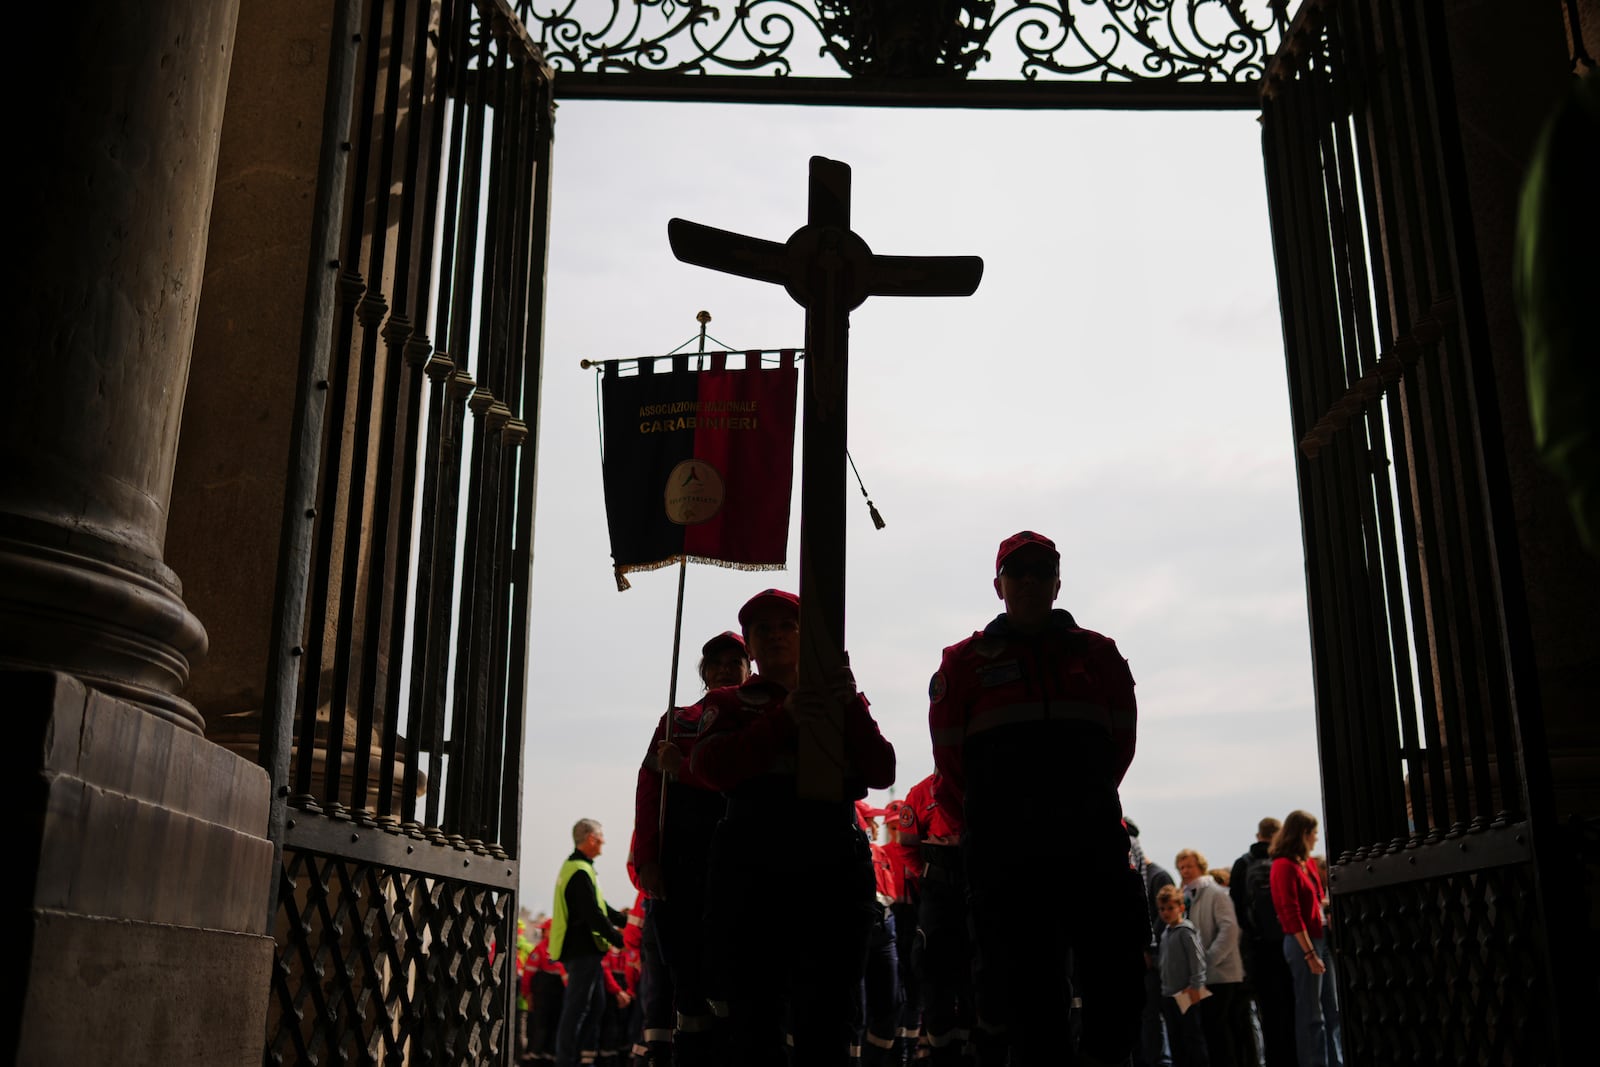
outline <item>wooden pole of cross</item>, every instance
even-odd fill
[[[678,219],[668,222],[669,241],[679,261],[782,286],[806,311],[803,391],[800,584],[801,630],[800,686],[795,706],[819,711],[799,716],[797,788],[804,798],[841,800],[847,767],[843,744],[843,708],[836,695],[849,660],[844,646],[846,553],[845,531],[849,313],[870,296],[968,296],[977,289],[984,265],[978,256],[887,256],[875,254],[850,227],[851,173],[847,164],[817,156],[810,159],[807,222],[782,244]]]

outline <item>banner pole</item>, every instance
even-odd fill
[[[676,707],[676,693],[681,645],[682,624],[687,564],[687,554],[680,554],[680,562],[668,699],[664,731],[664,743],[671,743],[673,711]],[[665,848],[664,829],[667,793],[667,775],[662,771],[662,784],[658,814],[658,857],[664,855]],[[702,310],[697,313],[700,330],[698,341],[698,353],[702,355],[706,352],[707,327],[712,318],[708,311]]]

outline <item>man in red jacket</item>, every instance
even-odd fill
[[[867,951],[875,887],[868,842],[857,826],[854,800],[893,783],[896,757],[847,674],[836,680],[835,696],[843,706],[844,795],[837,800],[802,799],[796,788],[797,718],[813,712],[794,698],[799,679],[799,597],[770,588],[749,599],[737,615],[757,673],[739,687],[714,690],[703,699],[702,735],[690,758],[690,772],[727,795],[727,810],[713,840],[707,910],[723,927],[709,942],[723,951],[713,971],[713,1007],[726,1011],[735,1062],[741,1067],[783,1067],[787,1062],[783,1021],[787,1009],[795,1063],[812,1067],[848,1067],[853,1001],[859,996]],[[747,951],[753,937],[767,937],[763,954]]]
[[[1132,1050],[1143,999],[1143,953],[1150,939],[1141,877],[1131,869],[1118,789],[1134,754],[1136,730],[1135,683],[1113,640],[1080,627],[1069,612],[1052,607],[1060,591],[1060,554],[1049,537],[1023,530],[1000,543],[993,587],[1007,609],[984,629],[947,648],[930,684],[930,726],[935,762],[953,806],[961,805],[963,851],[975,944],[975,984],[979,1029],[1007,1034],[1012,1065],[1122,1063]],[[1050,909],[1028,908],[1015,872],[1022,856],[1043,860],[1034,869],[1059,897]],[[1075,1054],[1064,1027],[1075,992],[1082,1001],[1081,1039]],[[1048,827],[1050,848],[1040,855],[1040,827]]]

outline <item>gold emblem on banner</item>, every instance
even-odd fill
[[[668,477],[664,497],[666,515],[672,523],[685,526],[699,524],[710,520],[719,512],[725,497],[725,485],[722,475],[714,466],[700,459],[689,459],[677,464]]]

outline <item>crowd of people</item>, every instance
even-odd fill
[[[945,651],[929,685],[929,726],[935,771],[882,809],[866,803],[867,792],[894,784],[895,756],[846,666],[828,674],[825,692],[800,690],[800,599],[784,590],[762,590],[738,610],[739,630],[717,633],[702,646],[703,699],[662,715],[639,768],[628,867],[637,896],[626,913],[608,905],[592,863],[605,844],[604,827],[586,818],[573,827],[574,848],[557,877],[551,916],[518,942],[519,1042],[524,1061],[640,1067],[836,1067],[1114,1065],[1339,1067],[1338,1015],[1324,930],[1327,878],[1313,859],[1317,821],[1303,811],[1260,822],[1256,843],[1229,869],[1214,869],[1192,848],[1175,856],[1178,880],[1143,854],[1137,828],[1123,817],[1118,790],[1135,752],[1134,680],[1115,643],[1054,606],[1060,590],[1060,555],[1048,537],[1026,530],[1000,543],[993,586],[1006,611]],[[835,786],[820,791],[802,772],[801,735],[831,722]],[[1029,899],[1016,882],[1019,857],[1035,858],[1059,893],[1047,903]],[[1040,827],[1050,827],[1051,848],[1037,848]]]

